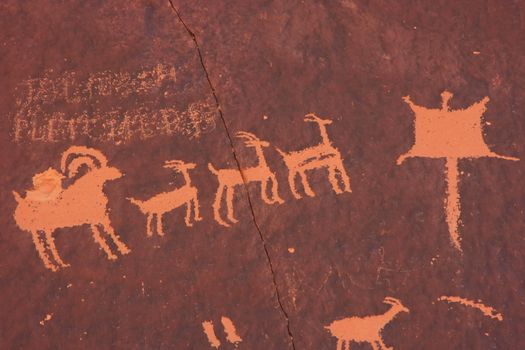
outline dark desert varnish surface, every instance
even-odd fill
[[[524,4],[517,2],[436,2],[343,0],[328,2],[286,1],[46,1],[21,2],[8,0],[0,4],[0,204],[0,348],[11,349],[352,349],[520,349],[525,347],[523,274],[525,270],[524,162],[525,100],[523,25]]]

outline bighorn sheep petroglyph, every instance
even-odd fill
[[[288,180],[292,193],[297,200],[302,197],[297,191],[295,183],[295,177],[299,174],[305,193],[312,198],[315,194],[310,186],[306,175],[306,171],[316,169],[327,168],[329,181],[335,193],[340,194],[344,192],[351,192],[349,178],[344,168],[342,157],[338,149],[334,146],[329,138],[325,127],[333,122],[329,119],[322,119],[313,114],[307,114],[304,119],[307,122],[313,122],[318,124],[322,140],[320,144],[299,151],[295,151],[287,153],[279,149],[276,149],[281,155],[289,171]],[[343,184],[343,188],[341,188],[336,175],[338,175]]]
[[[156,217],[157,234],[163,237],[164,233],[162,226],[162,216],[166,213],[171,211],[183,205],[186,205],[185,225],[189,227],[193,225],[191,221],[191,212],[193,206],[194,216],[194,220],[198,221],[202,220],[199,210],[198,191],[191,183],[191,179],[189,175],[189,170],[195,168],[196,164],[192,163],[188,163],[178,160],[165,161],[164,167],[181,172],[186,183],[181,187],[169,192],[165,192],[158,194],[147,200],[143,201],[131,198],[127,198],[134,204],[137,205],[142,212],[147,215],[147,236],[153,236],[152,224],[153,218]]]
[[[227,218],[233,223],[239,222],[233,215],[233,199],[235,186],[241,185],[245,183],[256,182],[261,182],[261,197],[264,202],[268,204],[279,203],[285,203],[279,196],[278,191],[278,185],[275,174],[272,172],[267,163],[262,149],[270,146],[269,142],[261,140],[251,133],[245,132],[238,132],[235,136],[245,140],[244,144],[248,147],[254,148],[258,159],[258,164],[252,167],[244,168],[240,172],[237,168],[233,169],[216,169],[210,162],[208,165],[210,171],[218,177],[219,184],[213,206],[215,220],[220,224],[227,227],[231,226],[221,218],[220,211],[223,193],[226,189]],[[272,198],[268,198],[267,189],[269,185],[272,194]]]
[[[365,342],[369,343],[374,350],[389,349],[394,349],[386,346],[382,338],[381,333],[384,327],[400,312],[409,312],[409,309],[402,305],[401,301],[392,297],[386,297],[383,302],[392,306],[385,314],[362,317],[351,317],[340,320],[333,321],[330,325],[325,327],[332,335],[337,338],[337,350],[343,350],[343,345],[346,350],[350,350],[350,341],[361,343]]]
[[[104,184],[108,181],[120,178],[122,174],[117,168],[108,166],[106,157],[98,150],[82,146],[72,146],[62,154],[61,165],[61,172],[51,168],[33,177],[33,190],[27,191],[25,199],[18,192],[13,192],[17,205],[14,216],[17,225],[22,229],[30,232],[37,251],[45,266],[53,271],[68,266],[59,256],[54,240],[53,233],[56,229],[80,226],[85,224],[90,225],[95,240],[107,254],[108,259],[113,260],[117,258],[107,243],[101,235],[100,226],[106,231],[121,254],[128,254],[130,250],[119,238],[112,228],[107,210],[108,200],[103,190]],[[75,180],[71,185],[65,188],[62,182],[64,178]],[[51,252],[54,262],[52,262],[46,250],[46,246]],[[84,174],[76,177],[82,169]],[[43,239],[40,238],[41,232],[45,233]]]

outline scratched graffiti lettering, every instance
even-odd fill
[[[13,115],[13,124],[12,137],[15,142],[30,141],[50,142],[69,141],[73,142],[86,138],[94,141],[109,142],[117,144],[160,136],[182,135],[191,138],[197,138],[215,128],[216,107],[212,100],[193,101],[182,109],[175,107],[176,96],[172,92],[177,79],[176,69],[172,66],[160,64],[134,73],[105,71],[91,74],[86,79],[73,72],[66,72],[54,77],[50,70],[40,78],[29,79],[18,87],[19,97],[16,101],[16,111]]]

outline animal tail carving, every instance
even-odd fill
[[[20,194],[15,191],[12,191],[12,192],[17,203],[19,203],[23,200]]]
[[[108,162],[106,157],[103,154],[103,153],[95,149],[83,146],[73,146],[68,149],[62,154],[61,163],[61,172],[71,177],[76,175],[80,167],[85,164],[89,166],[91,170],[95,165],[93,161],[94,160],[98,161],[99,167],[106,167]],[[75,157],[70,161],[69,160],[71,156]]]
[[[287,156],[287,153],[276,147],[277,152],[283,157],[283,158]]]
[[[219,171],[210,163],[208,163],[208,168],[213,174],[218,175],[219,173]]]
[[[143,203],[145,202],[132,198],[125,198],[128,200],[133,204],[137,206],[142,212],[144,212],[143,207]]]

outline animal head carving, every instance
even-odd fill
[[[313,122],[324,125],[328,125],[332,123],[332,120],[326,119],[322,119],[318,117],[315,114],[311,113],[310,113],[305,116],[304,121],[309,122]]]
[[[391,305],[401,311],[409,313],[410,312],[408,308],[407,308],[402,304],[400,300],[392,297],[385,297],[384,301],[383,302],[387,304]]]
[[[246,141],[244,142],[247,147],[254,147],[252,148],[261,147],[269,147],[269,142],[261,140],[258,137],[251,133],[242,131],[241,132],[237,132],[236,135],[238,138],[243,139]]]

